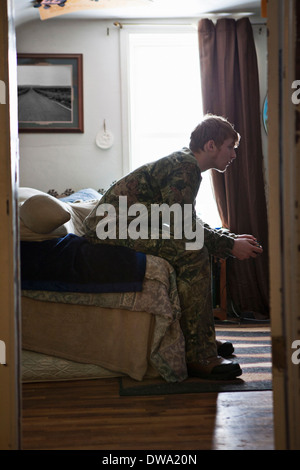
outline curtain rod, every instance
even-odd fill
[[[120,28],[121,30],[123,27],[124,26],[192,26],[193,24],[192,22],[183,24],[184,23],[170,23],[166,24],[162,23],[128,23],[118,22],[114,22],[113,25]]]
[[[198,22],[202,19],[200,18],[193,22],[187,23],[167,23],[169,24],[161,23],[129,23],[121,22],[117,21],[112,24],[120,29],[122,29],[124,25],[125,26],[179,26],[177,27],[184,26],[197,26]],[[252,26],[266,26],[268,22],[251,22],[250,20]]]

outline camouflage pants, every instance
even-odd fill
[[[205,245],[201,251],[187,251],[178,259],[173,262],[177,277],[177,287],[182,311],[181,326],[185,338],[186,346],[186,358],[187,362],[196,362],[201,359],[217,355],[215,339],[215,332],[213,315],[211,285],[211,278],[209,254]],[[172,264],[172,260],[168,261]]]
[[[185,338],[186,350],[186,362],[195,362],[208,357],[217,355],[213,314],[211,288],[211,278],[209,254],[205,245],[201,250],[193,251],[187,251],[185,248],[185,240],[164,240],[139,240],[128,239],[126,240],[110,240],[107,242],[121,245],[125,245],[137,251],[158,256],[167,260],[174,268],[176,272],[177,282],[177,286],[182,313],[181,322],[181,327]]]

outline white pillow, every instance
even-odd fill
[[[48,194],[46,193],[41,191],[33,188],[27,187],[19,187],[18,190],[18,203],[20,204],[31,197],[38,194],[43,195]]]
[[[30,197],[19,207],[19,214],[20,218],[27,228],[36,233],[43,234],[52,232],[62,225],[69,221],[71,217],[70,213],[67,209],[67,205],[52,196],[45,193],[41,193]]]
[[[84,236],[85,232],[83,222],[88,215],[94,208],[99,201],[97,199],[92,201],[79,202],[71,203],[66,203],[71,214],[71,220],[67,224],[70,231],[76,235],[80,236]]]

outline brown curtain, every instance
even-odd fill
[[[264,254],[256,259],[241,261],[230,258],[228,262],[228,294],[240,312],[251,311],[256,318],[269,317],[268,233],[267,213],[263,169],[263,159],[261,137],[261,127],[259,85],[257,59],[252,28],[248,17],[237,21],[230,19],[221,19],[215,24],[209,19],[200,20],[198,29],[202,92],[204,113],[211,113],[224,116],[233,124],[242,137],[237,153],[237,158],[224,174],[212,170],[212,177],[215,196],[223,226],[238,234],[248,233],[257,237],[264,249]]]

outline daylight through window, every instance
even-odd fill
[[[128,109],[128,130],[129,134],[128,167],[129,171],[134,169],[145,163],[150,162],[189,145],[190,134],[201,119],[203,113],[202,108],[198,44],[197,31],[191,28],[186,32],[182,31],[170,32],[136,32],[127,34],[127,51]],[[213,227],[220,227],[220,220],[211,188],[209,172],[205,171],[197,199],[196,209],[199,216]]]

